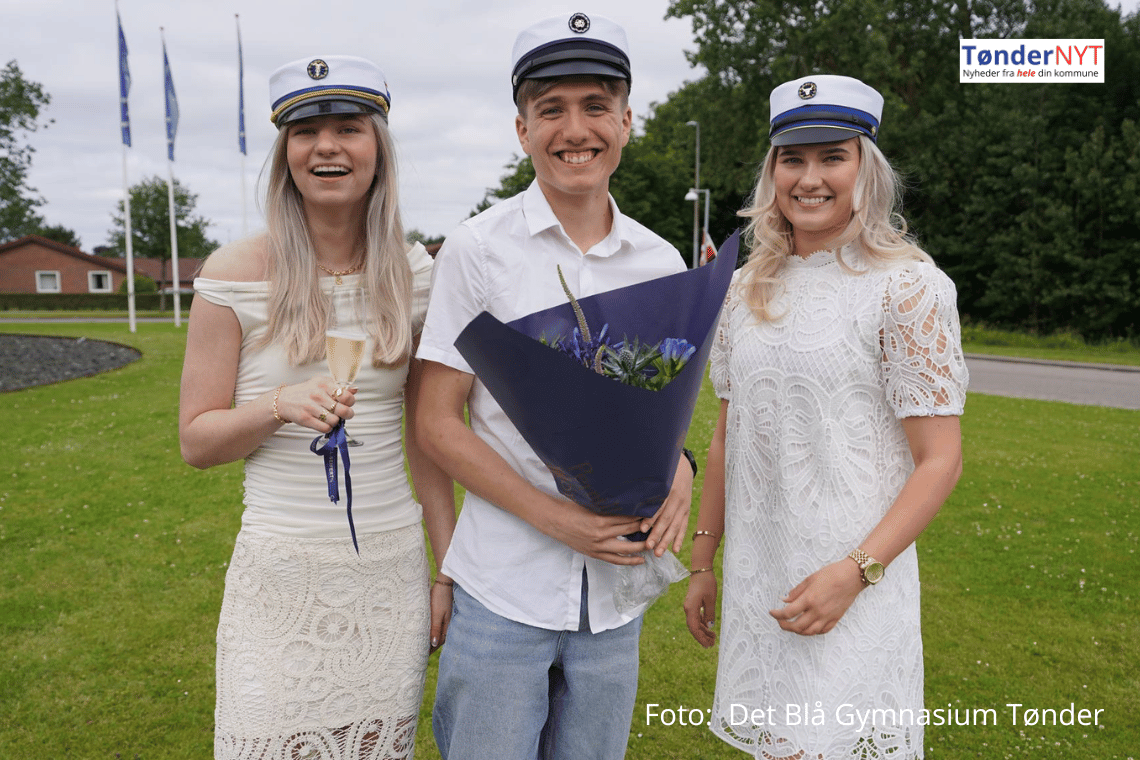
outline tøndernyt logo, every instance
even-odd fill
[[[972,39],[960,41],[959,59],[960,83],[1104,83],[1105,48],[1103,39]]]

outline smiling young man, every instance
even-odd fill
[[[436,739],[444,759],[623,758],[636,694],[641,608],[619,613],[612,599],[619,565],[639,564],[642,549],[678,550],[688,521],[693,470],[681,459],[671,493],[652,520],[599,516],[559,496],[555,481],[454,347],[456,336],[484,309],[505,322],[565,302],[558,268],[577,297],[586,296],[684,270],[683,260],[674,246],[619,212],[607,189],[631,130],[629,55],[624,30],[608,19],[576,13],[549,18],[521,32],[514,47],[512,84],[518,111],[515,124],[521,147],[532,159],[537,180],[525,191],[464,222],[449,237],[437,256],[431,301],[418,356],[426,362],[420,402],[420,438],[430,455],[468,491],[443,568],[442,582],[455,579],[453,616],[441,657],[433,722]],[[623,535],[650,529],[647,542],[630,543]],[[567,399],[568,406],[591,403],[591,399]]]

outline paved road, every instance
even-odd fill
[[[1031,360],[968,354],[966,358],[970,376],[969,391],[1010,397],[1061,401],[1078,404],[1096,405],[1140,410],[1140,367]]]

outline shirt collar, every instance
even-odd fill
[[[524,193],[522,207],[529,234],[533,237],[548,229],[557,228],[564,235],[566,234],[549,204],[537,181],[533,181]],[[617,252],[632,241],[613,197],[609,194],[608,198],[612,213],[613,222],[611,230],[605,239],[590,250],[596,255],[607,256]]]

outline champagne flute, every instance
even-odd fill
[[[332,295],[332,308],[326,333],[326,353],[329,370],[339,389],[347,389],[356,378],[360,368],[367,338],[364,317],[364,291],[362,287],[335,288]],[[351,446],[361,446],[361,442],[346,434],[346,443]]]

